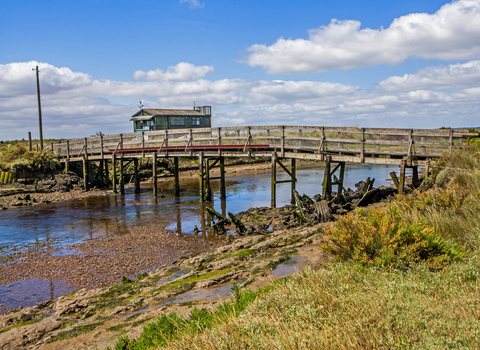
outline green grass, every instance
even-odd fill
[[[179,314],[174,312],[160,316],[156,321],[146,324],[142,333],[137,339],[130,339],[127,337],[121,337],[117,342],[114,348],[116,350],[132,350],[149,349],[164,346],[178,338],[187,335],[191,335],[200,334],[211,329],[216,325],[224,323],[232,317],[236,317],[238,315],[260,295],[271,289],[273,287],[267,287],[255,292],[251,291],[243,291],[235,290],[235,300],[231,302],[224,302],[211,313],[205,309],[199,309],[195,307],[191,313],[188,319]]]
[[[397,348],[408,349],[478,348],[480,336],[480,306],[477,301],[480,295],[477,281],[465,277],[478,276],[480,269],[477,256],[466,263],[453,264],[451,269],[435,273],[423,265],[418,265],[406,272],[395,270],[391,271],[375,268],[362,268],[350,263],[338,264],[328,269],[315,271],[308,268],[286,280],[258,299],[238,317],[232,317],[203,334],[184,334],[181,338],[167,343],[166,349],[393,349]]]

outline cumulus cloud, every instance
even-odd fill
[[[0,131],[0,140],[26,137],[29,130],[36,134],[38,128],[35,74],[31,69],[39,64],[40,69],[44,130],[45,138],[58,137],[82,137],[91,135],[100,130],[106,134],[131,132],[130,116],[138,110],[137,102],[140,98],[147,108],[191,108],[194,100],[200,105],[211,105],[213,109],[213,126],[260,125],[264,124],[345,126],[427,128],[446,126],[477,126],[480,115],[480,83],[457,83],[456,88],[445,91],[438,91],[410,83],[398,88],[388,88],[385,82],[396,79],[387,79],[380,83],[386,90],[363,90],[356,86],[329,82],[237,79],[222,79],[213,81],[202,79],[191,81],[169,80],[124,81],[98,80],[87,74],[32,61],[0,65],[0,117],[3,127]],[[465,70],[477,68],[478,63],[474,61],[468,63],[446,67],[431,67],[426,70],[451,71],[450,76],[462,75]],[[419,71],[417,75],[425,75],[424,71]]]
[[[138,70],[133,73],[133,78],[136,80],[163,81],[173,80],[184,81],[191,81],[199,79],[204,77],[208,73],[214,71],[214,67],[210,65],[196,66],[190,63],[181,62],[174,66],[170,66],[166,71],[161,69],[151,70],[147,72],[142,71]]]
[[[200,8],[204,8],[204,3],[201,3],[197,0],[180,0],[180,4],[184,3],[188,3],[189,4],[191,9]]]
[[[480,61],[476,60],[461,64],[453,64],[446,66],[435,66],[426,68],[414,74],[406,74],[402,76],[392,76],[382,81],[375,85],[376,88],[383,89],[387,91],[403,91],[429,89],[435,90],[448,89],[454,89],[477,86],[480,85]]]
[[[368,28],[360,29],[361,23],[355,20],[347,20],[341,21],[333,19],[329,25],[310,30],[308,39],[288,39],[280,38],[270,46],[255,44],[248,48],[251,53],[244,61],[253,67],[259,66],[271,73],[291,74],[329,71],[336,69],[346,70],[383,64],[398,65],[410,57],[417,58],[449,60],[458,59],[472,59],[480,57],[480,0],[459,0],[442,6],[435,14],[415,13],[395,19],[388,28],[372,29]]]

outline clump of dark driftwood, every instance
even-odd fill
[[[212,223],[211,228],[213,229],[213,233],[219,235],[226,233],[226,230],[225,225],[227,225],[231,224],[230,220],[225,217],[221,214],[213,209],[209,207],[205,207],[212,220]],[[217,222],[214,221],[217,220]]]
[[[340,195],[334,193],[332,198],[325,199],[320,195],[316,195],[312,198],[304,194],[302,195],[295,191],[293,192],[295,204],[279,208],[273,209],[268,207],[258,208],[252,208],[246,211],[241,212],[234,216],[229,213],[230,219],[234,223],[237,233],[241,235],[248,234],[267,234],[270,226],[272,230],[286,228],[296,227],[302,225],[309,225],[324,222],[329,222],[334,220],[335,215],[343,215],[357,207],[362,206],[366,206],[372,203],[391,199],[396,191],[394,188],[381,186],[380,188],[373,188],[375,180],[368,178],[364,181],[361,181],[355,184],[355,190],[347,189]]]

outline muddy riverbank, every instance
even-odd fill
[[[143,325],[163,313],[174,311],[187,315],[194,307],[212,309],[224,298],[229,296],[231,286],[234,281],[253,288],[267,284],[277,278],[290,274],[308,265],[314,268],[320,268],[331,259],[320,247],[325,240],[323,228],[332,222],[318,223],[322,221],[334,220],[336,215],[345,213],[353,208],[352,203],[366,205],[371,201],[390,200],[392,189],[373,189],[366,181],[358,184],[357,189],[342,199],[338,198],[327,201],[316,195],[315,201],[307,196],[296,194],[297,203],[280,208],[252,208],[226,219],[219,212],[211,214],[215,219],[209,229],[222,233],[222,228],[235,232],[231,234],[223,233],[216,242],[202,241],[203,254],[185,247],[185,243],[176,253],[181,255],[170,266],[137,275],[135,279],[122,278],[120,283],[102,288],[90,289],[83,288],[60,297],[54,301],[46,301],[36,306],[14,311],[0,317],[0,344],[6,344],[8,349],[20,349],[28,346],[37,349],[103,349],[107,346],[113,346],[120,335],[126,335],[133,339],[141,333]],[[81,243],[77,248],[96,253],[99,247],[108,251],[117,249],[118,260],[111,266],[107,260],[94,262],[101,267],[100,274],[109,274],[114,265],[125,265],[129,259],[120,252],[132,247],[128,240],[111,243],[108,239]],[[138,250],[140,259],[152,243],[146,233],[135,232],[132,236],[136,243],[139,237],[146,242]],[[173,233],[162,232],[155,234],[152,230],[151,234],[168,243],[168,239]],[[158,254],[159,247],[150,250],[154,254]],[[20,267],[22,261],[14,263]]]

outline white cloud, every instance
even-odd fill
[[[414,74],[406,74],[402,76],[392,76],[382,81],[375,85],[376,88],[383,89],[387,91],[402,91],[426,89],[436,90],[445,89],[455,89],[476,86],[480,86],[480,61],[476,60],[461,64],[452,64],[445,67],[444,66],[428,67]]]
[[[201,3],[197,0],[180,0],[180,4],[184,3],[188,3],[189,4],[191,9],[200,8],[204,8],[204,3]]]
[[[82,137],[91,135],[100,130],[106,134],[131,132],[130,116],[138,110],[137,101],[141,99],[147,108],[191,108],[194,100],[200,105],[212,105],[214,126],[282,124],[287,125],[318,125],[379,127],[430,128],[444,126],[479,126],[480,108],[480,82],[456,83],[457,88],[446,91],[436,91],[425,86],[421,88],[411,82],[398,88],[387,88],[384,82],[396,79],[386,79],[382,84],[386,91],[367,91],[355,86],[327,82],[235,79],[181,81],[175,80],[147,81],[123,81],[97,80],[84,73],[74,72],[67,68],[58,68],[45,63],[23,62],[0,65],[0,120],[3,126],[0,130],[0,140],[26,137],[29,130],[35,135],[38,131],[35,73],[30,68],[40,65],[44,132],[45,138],[58,137]],[[461,77],[456,80],[461,81],[465,71],[478,65],[476,60],[462,65],[447,67],[431,67],[424,71],[450,71],[451,81],[455,81],[455,73]],[[426,75],[423,70],[416,75]],[[439,80],[446,81],[440,73]]]
[[[163,81],[173,80],[184,81],[191,81],[199,79],[203,77],[208,73],[214,71],[214,67],[206,65],[202,66],[196,66],[190,63],[181,62],[174,66],[170,66],[166,71],[160,69],[152,70],[145,72],[140,70],[133,72],[133,78],[136,80]]]
[[[360,29],[361,22],[353,20],[340,21],[333,19],[330,24],[309,31],[309,39],[288,39],[280,38],[273,44],[269,46],[258,44],[253,45],[247,49],[252,52],[244,61],[253,67],[258,66],[264,68],[269,73],[295,74],[328,71],[335,69],[345,70],[362,67],[368,67],[382,64],[400,65],[407,57],[444,60],[480,58],[480,0],[459,0],[442,6],[435,14],[415,13],[395,19],[388,28],[372,29],[368,28]]]

